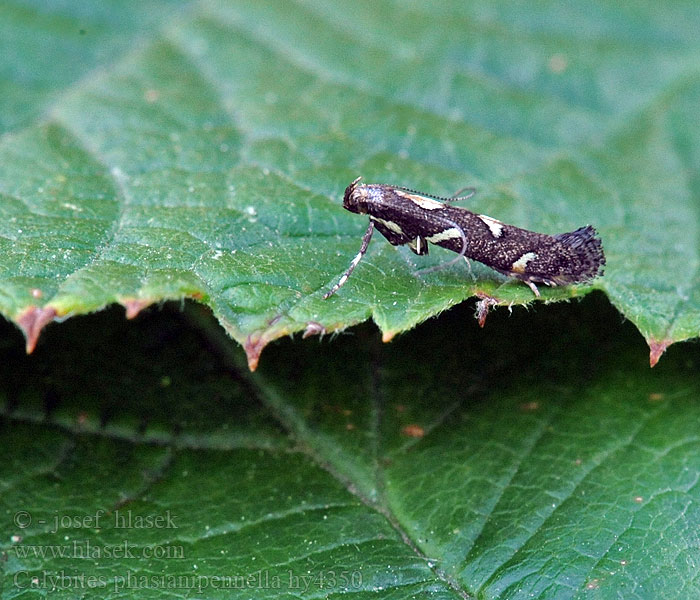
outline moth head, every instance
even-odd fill
[[[364,190],[365,186],[359,184],[361,177],[358,177],[346,188],[343,203],[344,208],[354,213],[365,214],[367,213],[366,200],[366,194]]]

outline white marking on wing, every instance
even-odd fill
[[[401,196],[409,200],[420,207],[426,210],[436,210],[446,207],[443,203],[430,198],[397,190],[396,194]]]
[[[403,235],[403,231],[399,225],[391,221],[385,220],[381,218],[373,216],[369,217],[374,221],[382,224],[392,231],[398,234]]]
[[[459,229],[454,227],[442,231],[431,236],[427,236],[425,239],[430,242],[436,244],[439,242],[444,241],[451,239],[457,238],[462,239],[462,231]]]
[[[512,264],[511,270],[518,273],[524,273],[527,264],[531,261],[537,258],[537,253],[533,252],[528,252],[523,254],[519,259]]]
[[[487,225],[493,236],[497,238],[501,236],[503,228],[503,223],[493,218],[486,215],[477,215],[479,219],[480,219]]]

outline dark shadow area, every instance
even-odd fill
[[[142,433],[156,423],[170,435],[191,427],[209,429],[208,423],[230,423],[240,428],[255,424],[273,434],[280,429],[261,406],[254,382],[263,381],[302,403],[310,423],[323,418],[323,398],[345,398],[344,405],[361,404],[370,389],[379,395],[403,396],[401,402],[447,406],[457,400],[487,398],[494,392],[540,389],[576,389],[611,375],[651,379],[676,371],[693,370],[700,360],[698,345],[686,343],[672,347],[652,371],[648,366],[648,347],[632,324],[625,322],[603,295],[595,292],[580,301],[492,311],[484,328],[477,327],[473,302],[467,302],[384,345],[374,325],[364,324],[339,334],[303,340],[298,336],[273,343],[263,353],[259,373],[251,374],[234,367],[188,316],[193,311],[211,322],[207,330],[225,336],[206,309],[194,303],[185,306],[173,303],[146,311],[134,321],[125,321],[123,311],[117,307],[48,326],[34,354],[27,357],[20,332],[7,321],[0,323],[0,406],[4,415],[19,413],[67,422],[83,421],[98,429],[124,419],[126,429]]]

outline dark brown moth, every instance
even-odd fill
[[[359,176],[345,190],[343,205],[350,212],[369,215],[369,225],[363,237],[360,250],[339,280],[323,297],[329,298],[345,283],[366,252],[375,227],[392,245],[407,245],[417,255],[428,255],[428,242],[458,253],[456,258],[443,265],[422,271],[424,273],[451,265],[463,257],[476,260],[505,275],[519,279],[528,285],[536,296],[540,295],[536,283],[554,286],[588,282],[602,274],[605,258],[601,242],[594,227],[588,225],[571,232],[552,235],[533,232],[510,225],[488,216],[474,213],[450,203],[471,197],[474,193],[473,188],[467,196],[447,198],[430,195],[405,188],[382,184],[361,184]]]

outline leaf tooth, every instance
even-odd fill
[[[305,330],[302,336],[303,340],[314,335],[318,335],[322,336],[327,333],[326,328],[322,324],[315,321],[309,321],[306,326]]]
[[[57,312],[55,308],[48,306],[42,307],[30,306],[24,310],[16,320],[17,324],[24,333],[26,341],[26,350],[27,354],[31,354],[35,348],[40,334],[44,327],[53,320],[57,316]]]
[[[136,318],[141,311],[152,304],[154,300],[144,299],[129,298],[125,298],[119,301],[124,307],[126,311],[126,318],[129,320]]]
[[[391,342],[398,332],[394,330],[388,330],[382,332],[382,342],[387,343]]]
[[[670,339],[658,340],[651,338],[647,340],[650,350],[650,367],[654,367],[658,362],[660,358],[666,350],[674,341]]]
[[[247,338],[243,346],[246,354],[249,368],[251,372],[256,370],[258,365],[260,356],[268,341],[263,335],[250,334]]]

